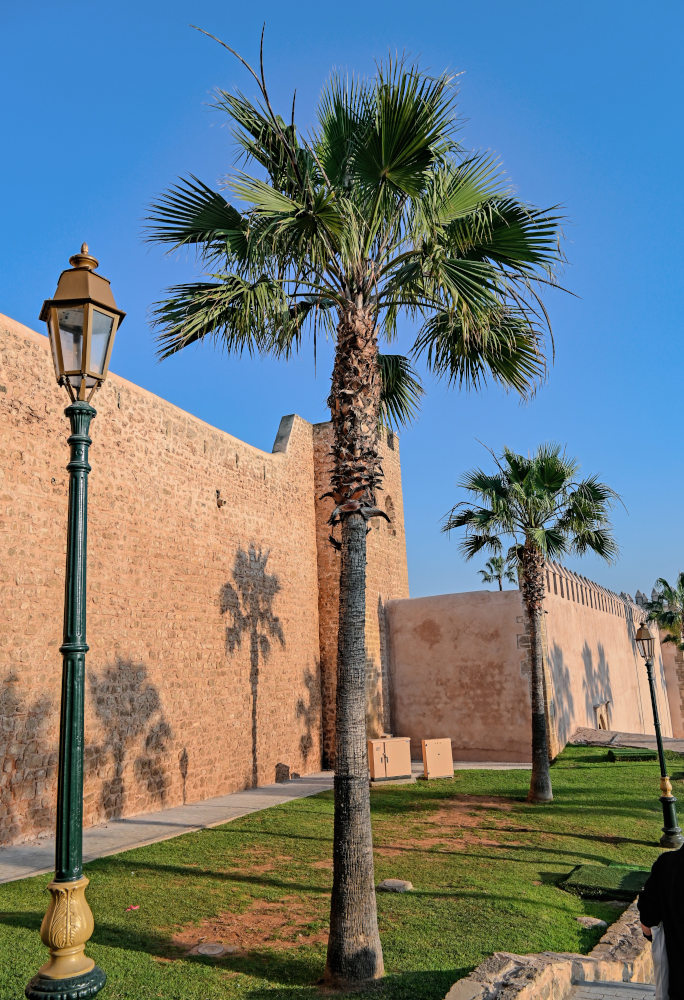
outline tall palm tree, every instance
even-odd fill
[[[498,582],[499,591],[503,591],[503,579],[510,583],[515,583],[517,579],[510,562],[507,558],[501,555],[493,555],[486,563],[484,569],[478,571],[484,583]]]
[[[521,591],[531,637],[530,691],[532,715],[532,772],[528,800],[535,802],[547,802],[552,800],[544,693],[542,619],[545,590],[544,564],[547,558],[559,558],[568,552],[580,555],[592,550],[609,561],[617,555],[617,546],[612,536],[608,513],[619,495],[595,477],[578,480],[579,464],[554,444],[544,444],[529,458],[505,449],[500,457],[493,454],[495,470],[492,474],[479,469],[468,472],[459,485],[469,493],[471,499],[456,504],[446,516],[443,532],[465,527],[465,535],[459,546],[468,560],[483,550],[501,554],[504,538],[512,539],[506,557],[518,565]]]
[[[653,600],[645,605],[649,620],[655,621],[666,634],[663,638],[663,642],[671,642],[676,643],[679,650],[684,650],[684,573],[680,572],[677,577],[675,585],[671,586],[665,578],[658,578],[655,586],[656,594]]]
[[[273,110],[261,61],[258,73],[225,43],[219,42],[242,61],[260,92],[256,102],[239,93],[218,92],[217,107],[228,116],[245,163],[252,163],[257,173],[235,172],[227,183],[238,207],[194,177],[180,181],[153,206],[150,237],[176,248],[194,244],[208,279],[175,287],[155,310],[162,358],[208,336],[231,350],[288,356],[300,347],[305,330],[326,327],[335,340],[335,357],[328,403],[334,431],[330,470],[331,524],[341,526],[341,560],[336,718],[334,864],[326,977],[331,983],[352,984],[383,975],[383,962],[376,915],[365,730],[365,586],[367,522],[384,515],[375,502],[382,478],[378,428],[382,419],[403,423],[415,413],[422,389],[407,357],[379,353],[379,340],[393,341],[402,313],[421,324],[411,353],[425,357],[428,368],[451,383],[477,387],[488,378],[526,394],[544,373],[543,336],[547,318],[539,294],[540,284],[550,281],[558,253],[558,216],[517,201],[488,157],[466,154],[456,141],[455,89],[449,75],[426,76],[415,66],[391,59],[370,80],[333,75],[322,94],[308,139],[295,126],[294,101],[287,122]]]

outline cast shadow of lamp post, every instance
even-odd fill
[[[273,612],[273,601],[281,588],[277,576],[265,572],[270,552],[259,549],[252,543],[247,552],[241,549],[236,554],[232,573],[233,583],[227,582],[220,590],[220,611],[222,615],[228,615],[230,623],[226,625],[226,649],[231,654],[242,645],[243,636],[249,640],[250,682],[252,709],[252,786],[258,785],[258,693],[260,660],[265,662],[270,655],[272,639],[277,639],[282,647],[286,644],[280,620]]]
[[[101,807],[105,819],[117,818],[123,814],[126,797],[126,769],[131,753],[139,749],[133,763],[133,770],[137,783],[145,787],[150,797],[164,804],[170,781],[164,763],[168,757],[168,745],[172,737],[172,730],[165,718],[157,688],[149,682],[145,665],[126,659],[118,658],[113,664],[106,666],[100,674],[89,672],[90,699],[103,731],[103,739],[98,744],[87,746],[86,753],[91,770],[99,770],[106,765],[111,757],[113,764],[113,775],[103,782],[101,793]]]

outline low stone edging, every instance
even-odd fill
[[[653,972],[650,945],[642,935],[636,903],[632,903],[617,921],[611,925],[589,955],[547,952],[522,956],[509,953],[495,953],[478,966],[470,976],[455,983],[444,1000],[566,1000],[575,984],[588,981],[653,983]]]

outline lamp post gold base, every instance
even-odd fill
[[[94,925],[92,913],[85,897],[85,890],[89,880],[84,876],[77,880],[68,882],[52,881],[47,887],[52,897],[50,904],[41,925],[41,939],[50,951],[50,960],[42,966],[26,988],[26,997],[30,1000],[84,1000],[97,994],[106,981],[106,976],[85,953],[85,945],[93,933]]]

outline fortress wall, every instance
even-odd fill
[[[661,631],[661,650],[667,683],[667,689],[673,736],[680,738],[684,738],[684,651],[679,650],[674,643],[662,642],[663,635]]]
[[[634,636],[645,613],[637,605],[556,564],[547,566],[546,631],[547,667],[552,689],[549,706],[552,726],[557,732],[560,749],[578,726],[596,727],[601,705],[607,705],[607,729],[634,733],[653,732],[653,718],[645,664],[636,647]],[[672,730],[665,669],[657,629],[652,629],[656,639],[654,662],[657,701],[663,735],[672,736]]]
[[[519,591],[490,592],[482,591],[387,602],[392,700],[392,730],[395,735],[411,737],[412,755],[421,758],[421,739],[451,737],[455,760],[495,760],[528,761],[530,756],[529,688],[526,653],[519,648],[518,635],[522,630],[515,620],[521,613]]]
[[[413,753],[420,756],[420,739],[451,736],[455,759],[530,761],[529,634],[518,589],[501,592],[484,591],[388,602],[391,686],[393,693],[393,732],[411,737]],[[553,563],[547,567],[547,588],[544,643],[548,717],[552,754],[557,755],[577,727],[596,728],[599,722],[612,729],[635,733],[654,732],[645,664],[635,647],[634,634],[644,612],[636,605]],[[672,735],[666,674],[661,647],[656,637],[655,664],[656,693],[663,735]]]
[[[273,455],[261,452],[113,374],[93,401],[98,412],[91,428],[87,632],[85,824],[191,801],[274,780],[278,761],[302,773],[320,768],[321,729],[313,427],[298,417],[284,418]],[[0,634],[0,842],[13,842],[52,828],[54,822],[68,476],[66,393],[55,384],[47,338],[0,316],[0,577],[3,595]],[[216,490],[227,503],[219,508]]]
[[[369,737],[380,735],[390,725],[389,712],[388,666],[385,607],[388,598],[409,597],[398,437],[383,430],[381,440],[381,455],[384,474],[383,489],[378,492],[378,505],[392,518],[389,523],[380,517],[372,519],[367,537],[366,602],[367,700],[367,729]],[[326,498],[317,502],[317,519],[316,526],[320,588],[319,593],[320,654],[322,688],[324,761],[331,764],[334,758],[336,680],[340,555],[330,542],[331,527],[327,522],[333,508],[333,499]],[[330,456],[333,426],[329,423],[314,424],[315,483],[317,500],[329,490]],[[334,535],[339,538],[339,526]]]

